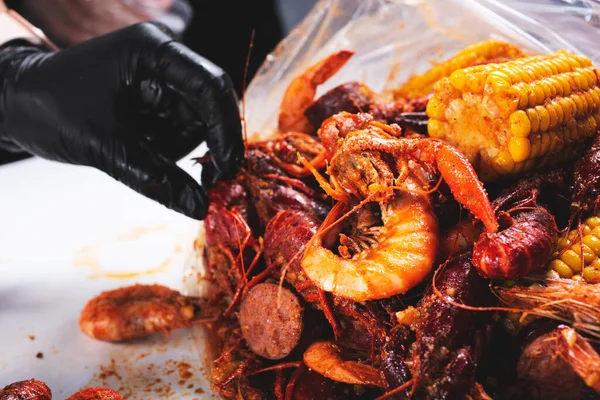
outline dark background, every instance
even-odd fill
[[[314,4],[314,0],[190,0],[193,10],[193,18],[182,39],[183,42],[195,51],[221,67],[231,76],[237,92],[241,96],[245,66],[253,30],[255,34],[248,71],[247,80],[249,82],[266,57],[289,31],[304,17]],[[0,165],[28,157],[28,154],[11,154],[0,149]],[[21,9],[19,0],[8,0],[7,5],[19,13]]]

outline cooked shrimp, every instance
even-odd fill
[[[526,310],[528,314],[544,317],[571,324],[574,328],[600,339],[600,310],[598,306],[600,302],[600,284],[590,284],[586,282],[569,279],[547,279],[541,284],[535,283],[529,286],[516,285],[511,287],[497,287],[496,291],[501,301],[507,306],[520,310]]]
[[[600,356],[587,340],[576,332],[573,328],[561,324],[557,329],[558,344],[557,346],[560,355],[573,369],[586,384],[600,394]]]
[[[305,110],[312,104],[317,90],[317,86],[322,84],[342,68],[354,52],[349,50],[342,50],[338,52],[330,55],[310,67],[301,74],[292,80],[283,97],[280,107],[280,111],[278,121],[278,127],[280,132],[300,132],[309,133],[315,129],[310,123],[304,114]]]
[[[81,390],[67,398],[66,400],[122,400],[122,397],[118,393],[111,389],[107,388],[96,387],[92,387]]]
[[[438,222],[427,195],[416,193],[417,185],[409,176],[404,183],[410,191],[397,194],[389,201],[380,203],[383,226],[376,235],[377,242],[369,249],[347,258],[337,255],[323,245],[326,229],[340,217],[346,205],[341,202],[336,204],[317,233],[307,245],[302,262],[303,271],[315,284],[324,290],[357,301],[362,301],[387,298],[397,294],[404,293],[422,281],[431,272],[435,259],[438,246]]]
[[[121,341],[145,336],[156,333],[167,333],[172,330],[186,327],[198,322],[214,318],[216,313],[206,304],[200,298],[185,296],[174,290],[160,285],[137,285],[104,292],[88,302],[81,314],[79,324],[83,333],[92,338],[104,341]]]
[[[423,193],[423,186],[416,173],[423,167],[436,167],[450,188],[455,198],[481,220],[488,231],[495,232],[498,227],[495,215],[483,186],[469,162],[455,148],[442,142],[423,138],[414,139],[400,138],[400,128],[373,121],[368,115],[341,114],[333,117],[321,127],[318,133],[329,153],[333,152],[327,172],[330,176],[329,182],[307,162],[303,164],[312,171],[322,188],[332,197],[342,203],[335,207],[306,248],[302,264],[305,274],[322,289],[336,295],[358,301],[381,299],[406,292],[419,283],[431,272],[438,246],[438,223],[427,193]],[[354,198],[379,201],[382,214],[383,225],[370,249],[356,253],[350,257],[339,257],[323,245],[325,230],[340,216],[346,202]]]
[[[352,361],[344,361],[341,356],[341,350],[334,343],[326,341],[320,341],[314,343],[304,352],[303,357],[304,362],[307,367],[331,380],[351,384],[385,388],[385,381],[380,371],[372,366]]]

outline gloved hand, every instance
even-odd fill
[[[243,160],[244,150],[237,99],[230,79],[224,71],[173,39],[171,35],[152,23],[140,23],[51,54],[34,47],[10,47],[0,51],[0,146],[14,150],[23,150],[46,159],[98,168],[136,191],[192,218],[204,219],[207,205],[206,189],[218,179],[233,177]],[[188,154],[205,140],[213,162],[204,168],[202,186],[173,162]]]

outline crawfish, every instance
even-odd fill
[[[253,143],[249,149],[248,165],[240,175],[249,193],[259,218],[260,223],[263,229],[278,211],[291,209],[311,212],[323,219],[329,210],[329,206],[323,202],[321,193],[310,186],[314,183],[309,170],[297,162],[299,153],[303,158],[308,157],[311,168],[319,170],[325,166],[325,149],[320,143],[310,136],[299,133],[289,133],[267,141]]]
[[[279,211],[290,210],[306,211],[322,219],[326,216],[330,208],[325,202],[319,200],[314,190],[309,188],[300,181],[291,178],[279,177],[283,179],[264,178],[256,175],[248,175],[247,180],[251,195],[255,202],[256,209],[262,226],[266,226]]]
[[[484,232],[478,235],[479,228],[467,220],[447,232],[443,241],[446,254],[451,253],[455,244],[464,249],[474,243],[473,264],[483,276],[494,279],[515,279],[541,269],[551,257],[555,248],[558,231],[555,218],[546,204],[539,202],[540,198],[549,204],[556,205],[564,196],[566,185],[566,170],[559,169],[548,173],[537,173],[529,176],[503,190],[492,202],[492,206],[501,223],[500,232]],[[560,209],[560,206],[554,206],[551,210]]]
[[[422,134],[426,134],[427,121],[424,112],[431,94],[409,99],[405,98],[394,100],[390,100],[384,95],[375,92],[365,84],[357,81],[350,81],[337,86],[325,93],[306,109],[305,114],[313,126],[320,127],[325,120],[333,115],[343,112],[354,113],[365,112],[371,114],[375,120],[388,124],[398,124],[404,129],[409,129]]]
[[[311,175],[310,171],[298,162],[298,155],[308,159],[310,164],[315,168],[319,170],[325,167],[325,150],[322,144],[314,137],[300,132],[290,132],[278,136],[272,139],[253,143],[248,146],[251,163],[247,168],[256,174],[276,173],[281,174],[281,172],[295,178],[303,178]],[[267,172],[265,163],[256,163],[256,158],[260,157],[260,153],[262,153],[267,164],[271,166],[271,171]]]
[[[6,386],[2,389],[0,389],[0,400],[52,400],[52,394],[51,390],[44,382],[34,379],[30,379],[13,383]]]
[[[258,225],[255,211],[246,189],[240,180],[236,179],[232,181],[219,181],[209,191],[209,208],[204,222],[205,236],[204,259],[208,277],[212,283],[210,296],[216,301],[224,301],[230,305],[235,304],[241,295],[246,278],[260,261],[261,248],[254,234]]]
[[[519,211],[513,215],[505,214],[508,227],[497,233],[483,233],[475,244],[473,252],[473,263],[483,276],[493,279],[514,279],[523,277],[532,272],[540,269],[548,262],[554,251],[558,234],[555,228],[555,222],[553,216],[544,208],[539,206],[536,208]]]
[[[246,399],[260,400],[266,397],[263,389],[252,384],[247,376],[248,372],[259,369],[263,366],[263,361],[244,345],[241,329],[236,319],[229,317],[225,317],[216,328],[216,335],[219,339],[218,343],[220,347],[216,349],[219,355],[212,363],[210,380],[211,384],[211,389],[218,393],[226,399],[239,399],[238,394],[243,393]]]
[[[447,264],[441,266],[438,274],[431,287],[417,305],[418,316],[413,323],[413,328],[416,333],[416,339],[410,351],[411,369],[413,384],[413,391],[419,399],[453,399],[460,398],[469,392],[474,384],[476,371],[482,361],[488,337],[487,331],[490,320],[490,312],[472,311],[455,305],[456,303],[479,307],[491,306],[494,302],[488,287],[487,281],[478,275],[471,263],[471,251],[466,251],[449,260]]]
[[[123,400],[121,396],[115,391],[111,389],[107,388],[95,387],[83,389],[82,390],[70,396],[65,400]]]
[[[571,190],[571,194],[572,208],[574,216],[589,212],[596,212],[600,203],[600,175],[598,172],[600,169],[600,135],[593,142],[587,153],[578,161],[575,164],[573,171],[573,184]]]
[[[393,192],[385,189],[401,182],[410,174],[409,160],[436,168],[448,185],[454,197],[484,223],[487,230],[491,232],[496,231],[498,225],[485,191],[470,163],[459,151],[444,142],[426,138],[399,138],[401,131],[398,126],[378,123],[368,114],[360,114],[354,115],[343,113],[329,118],[319,130],[319,136],[327,150],[330,163],[327,171],[330,176],[331,186],[321,178],[320,183],[326,192],[335,199],[341,201],[347,200],[350,194],[362,199],[371,196],[377,201],[385,201],[393,196]],[[394,162],[387,161],[390,157]]]

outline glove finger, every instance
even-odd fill
[[[214,185],[220,177],[219,173],[214,164],[210,163],[210,164],[202,164],[201,179],[202,185],[205,187],[210,187]]]
[[[181,169],[172,161],[157,153],[152,151],[146,143],[132,141],[115,142],[112,149],[119,149],[101,157],[105,160],[105,165],[102,169],[110,175],[139,193],[191,218],[201,220],[205,217],[207,206],[207,193],[191,176]]]
[[[200,121],[200,125],[204,127],[204,136],[217,171],[219,178],[232,178],[240,167],[244,157],[244,146],[238,100],[230,78],[223,70],[178,42],[171,42],[166,45],[162,55],[163,59],[158,69],[160,78],[165,84],[185,97],[187,101],[194,105],[194,109]]]
[[[151,147],[169,159],[177,161],[187,155],[205,141],[204,136],[206,129],[198,117],[196,110],[197,106],[190,103],[187,98],[163,83],[158,82],[156,76],[141,82],[140,87],[141,113],[136,123],[144,134],[144,138],[148,141]]]

